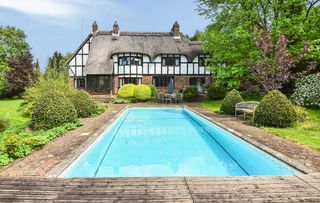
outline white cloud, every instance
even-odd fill
[[[31,15],[48,17],[63,18],[74,15],[77,11],[77,7],[70,4],[65,1],[57,0],[0,0],[0,7],[2,7],[15,10],[23,13]],[[77,1],[72,1],[75,2]]]

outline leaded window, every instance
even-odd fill
[[[131,56],[122,56],[124,57],[119,57],[119,65],[136,65],[141,66],[142,64],[142,59],[141,57]]]
[[[170,81],[170,77],[162,76],[155,76],[157,77],[153,77],[153,82],[156,87],[166,87],[168,86]]]

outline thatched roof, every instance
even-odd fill
[[[203,53],[200,43],[196,42],[192,42],[188,39],[181,33],[181,40],[174,39],[171,32],[163,32],[159,33],[155,32],[121,32],[117,39],[113,36],[112,37],[112,32],[105,32],[99,31],[93,35],[90,51],[85,70],[85,74],[112,74],[113,65],[112,56],[113,54],[130,52],[135,53],[142,53],[150,56],[152,61],[156,56],[163,54],[180,54],[185,55],[190,63],[198,54]]]

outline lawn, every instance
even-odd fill
[[[288,139],[307,146],[314,149],[319,150],[320,150],[320,110],[312,109],[306,109],[306,110],[308,114],[308,120],[304,121],[305,122],[298,123],[292,127],[286,128],[282,128],[262,127],[262,129],[263,129],[274,134]],[[217,113],[219,112],[220,107],[222,103],[222,100],[219,100],[215,101],[206,101],[201,103],[202,107],[213,111]]]
[[[222,100],[217,100],[215,101],[206,101],[201,103],[201,105],[202,107],[213,111],[217,113],[219,113],[221,104],[222,104]]]
[[[15,128],[19,125],[26,124],[31,119],[23,116],[21,111],[19,111],[20,106],[23,102],[23,100],[18,99],[16,100],[0,100],[0,117],[4,117],[10,119],[10,128]]]
[[[308,117],[309,118],[307,121],[299,123],[292,127],[288,128],[280,128],[262,127],[267,131],[277,135],[294,141],[305,145],[310,147],[314,149],[320,150],[320,110],[311,109],[307,109]]]

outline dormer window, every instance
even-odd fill
[[[134,65],[141,66],[142,64],[142,59],[141,57],[131,56],[122,56],[124,57],[119,57],[119,65]]]
[[[180,56],[178,55],[163,55],[162,58],[162,65],[165,66],[180,66]]]

